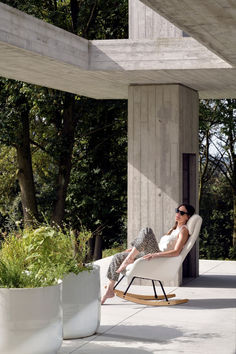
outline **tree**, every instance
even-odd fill
[[[68,190],[67,203],[67,220],[77,228],[80,224],[80,219],[89,228],[95,231],[93,239],[91,241],[91,252],[96,259],[101,252],[101,241],[104,247],[111,247],[114,242],[122,243],[126,237],[127,195],[127,102],[122,100],[110,101],[101,101],[83,98],[81,102],[79,113],[81,118],[83,117],[83,122],[80,121],[76,134],[73,155],[71,179]]]
[[[20,220],[22,212],[19,194],[19,186],[16,182],[16,168],[17,164],[16,159],[16,150],[9,146],[2,146],[0,143],[0,207],[0,228],[2,225],[2,230],[5,231],[10,230],[14,219],[14,221]]]
[[[225,177],[230,187],[232,193],[233,205],[233,220],[234,224],[233,229],[233,246],[236,246],[236,99],[226,99],[220,101],[219,108],[221,120],[220,120],[218,128],[215,132],[215,138],[213,142],[213,145],[216,150],[216,154],[212,160],[213,165],[219,166],[220,170]]]
[[[215,130],[219,123],[220,119],[219,113],[216,107],[214,100],[200,100],[199,119],[199,142],[200,152],[199,159],[200,157],[199,166],[199,192],[198,196],[199,200],[199,205],[203,204],[202,203],[202,197],[205,192],[209,182],[216,172],[217,166],[211,163],[212,159],[211,157],[212,145],[212,140],[214,136]]]
[[[22,91],[24,86],[23,83],[16,83],[9,80],[5,81],[1,80],[0,92],[1,96],[0,109],[0,124],[1,134],[0,138],[1,142],[9,145],[10,144],[16,148],[18,168],[17,174],[21,192],[22,205],[23,209],[25,224],[27,225],[32,223],[33,219],[37,218],[38,214],[37,207],[34,182],[30,147],[29,124],[29,120],[30,108],[26,97]]]
[[[35,195],[35,184],[37,193],[37,202],[35,206],[41,210],[43,198],[42,193],[46,189],[44,181],[51,187],[47,189],[47,197],[51,193],[48,204],[52,206],[51,217],[54,222],[60,224],[64,218],[67,192],[72,168],[72,160],[75,138],[80,139],[77,133],[78,123],[83,124],[89,115],[91,101],[66,93],[7,80],[0,81],[6,92],[6,84],[11,85],[13,91],[23,99],[22,103],[27,111],[28,122],[18,113],[11,122],[13,128],[24,126],[19,136],[24,143],[24,151],[19,150],[22,156],[23,152],[29,167],[29,172],[33,164],[32,184],[26,183],[26,166],[21,167],[21,184],[30,191],[29,195]],[[122,38],[127,37],[128,20],[127,11],[127,1],[106,1],[88,0],[83,2],[73,0],[57,1],[43,0],[42,2],[25,0],[21,1],[15,0],[11,1],[5,0],[5,3],[67,30],[90,39]],[[14,129],[9,129],[9,111],[15,109],[14,105],[11,107],[6,105],[9,95],[8,91],[5,102],[2,100],[2,113],[5,117],[8,144],[13,146],[12,133]],[[23,209],[29,212],[32,217],[37,217],[37,213],[23,197],[24,190],[21,188]],[[54,170],[44,174],[41,170],[46,170],[42,166],[43,161]],[[103,117],[95,112],[101,121],[97,124],[101,126]],[[101,103],[97,102],[96,106],[98,111]],[[22,110],[21,104],[18,104],[18,111]],[[28,214],[25,218],[25,223],[29,218]],[[85,108],[80,109],[82,102]],[[45,131],[49,135],[45,138]],[[45,156],[50,160],[46,162]]]
[[[202,100],[200,106],[200,191],[199,196],[200,206],[200,210],[204,218],[204,223],[202,239],[202,248],[200,243],[200,249],[203,255],[207,253],[212,256],[216,257],[218,249],[218,256],[223,255],[227,257],[229,253],[229,249],[234,243],[235,214],[233,206],[235,191],[235,122],[234,107],[235,103],[230,100]]]

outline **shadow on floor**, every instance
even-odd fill
[[[212,275],[202,275],[199,277],[195,279],[188,279],[190,280],[185,279],[183,287],[192,287],[213,288],[235,288],[236,290],[236,275],[214,275],[210,274]]]
[[[219,309],[230,308],[235,309],[236,305],[236,299],[232,298],[210,298],[206,299],[189,299],[189,302],[174,307],[178,309],[184,309],[182,308],[189,309],[193,309],[197,310],[206,309],[212,310],[210,309]]]
[[[118,325],[113,329],[109,326],[100,326],[98,333],[100,336],[98,337],[100,341],[102,335],[103,340],[114,340],[124,342],[124,341],[131,342],[135,341],[148,342],[153,343],[153,342],[166,344],[179,337],[183,337],[183,332],[179,329],[175,327],[170,327],[163,325],[149,325],[151,326],[143,325]]]
[[[150,326],[144,325],[126,325],[119,325],[112,329],[108,326],[101,326],[98,332],[99,336],[95,338],[94,342],[99,341],[112,342],[121,343],[127,345],[134,342],[138,343],[143,342],[141,343],[152,344],[167,345],[177,341],[178,342],[192,343],[197,339],[204,340],[208,340],[214,338],[218,338],[221,336],[219,334],[211,331],[203,333],[192,331],[187,329],[183,330],[179,328],[175,327],[171,327],[163,325],[155,325]]]

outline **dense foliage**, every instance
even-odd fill
[[[199,133],[200,147],[200,186],[199,191],[200,213],[203,217],[203,225],[200,237],[200,257],[210,259],[225,259],[227,258],[236,259],[235,226],[236,228],[236,128],[236,100],[231,100],[207,100],[201,101],[200,108],[200,129]]]
[[[86,222],[86,226],[94,231],[97,237],[103,236],[103,248],[110,247],[117,239],[123,241],[126,237],[126,220],[127,198],[126,192],[127,180],[127,103],[124,101],[97,101],[90,99],[86,99],[86,105],[81,107],[81,109],[90,107],[89,112],[81,112],[82,117],[87,115],[87,120],[79,125],[76,136],[73,154],[73,165],[67,198],[66,217],[68,222],[78,228],[81,219],[83,223]]]
[[[58,224],[67,219],[76,230],[80,225],[80,220],[93,231],[94,238],[91,242],[92,254],[96,251],[95,257],[101,255],[101,241],[104,240],[104,246],[110,246],[117,237],[124,240],[126,232],[126,181],[127,109],[125,101],[99,101],[11,80],[1,79],[0,86],[1,105],[0,122],[0,136],[2,163],[4,167],[0,182],[2,181],[0,201],[2,225],[5,229],[12,227],[15,220],[20,220],[22,224],[30,224],[35,217],[39,221],[42,214]],[[109,1],[89,0],[81,2],[76,0],[42,1],[32,1],[4,0],[5,3],[69,31],[89,39],[126,38],[128,29],[128,1]],[[9,166],[12,173],[7,185],[5,172]],[[29,135],[27,141],[25,132]]]
[[[127,102],[118,100],[114,101],[98,101],[77,96],[75,103],[77,122],[71,159],[71,173],[66,198],[64,219],[75,229],[80,229],[80,219],[86,227],[92,230],[97,237],[103,236],[104,247],[110,247],[117,238],[124,240],[126,232],[126,210],[127,198],[126,194],[127,166]],[[52,217],[53,208],[56,198],[57,177],[60,167],[60,156],[65,154],[65,144],[62,138],[62,124],[64,108],[64,93],[21,83],[16,83],[11,80],[1,79],[0,84],[0,92],[15,88],[15,96],[11,99],[11,91],[8,97],[1,95],[0,132],[0,141],[1,145],[0,156],[1,167],[0,180],[0,211],[3,222],[2,226],[6,229],[12,228],[15,221],[22,220],[22,210],[20,200],[20,189],[17,182],[18,170],[16,146],[22,142],[15,132],[22,129],[20,115],[22,108],[20,102],[11,105],[7,102],[20,97],[24,102],[29,94],[27,113],[29,121],[31,153],[39,221],[43,214],[48,220]]]
[[[76,274],[82,271],[90,269],[90,266],[84,266],[84,262],[87,254],[87,243],[92,234],[85,229],[76,237],[72,231],[64,228],[63,230],[57,227],[53,227],[48,225],[44,225],[34,229],[30,229],[18,230],[18,233],[12,233],[5,238],[2,243],[0,253],[0,287],[15,288],[26,288],[55,285],[66,275],[72,272]]]

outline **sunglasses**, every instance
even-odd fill
[[[180,213],[181,216],[186,215],[184,214],[188,215],[188,212],[186,212],[182,211],[177,208],[175,210],[176,213]]]

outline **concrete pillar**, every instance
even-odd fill
[[[158,239],[169,230],[174,223],[175,208],[184,199],[197,207],[197,171],[198,149],[198,93],[190,88],[176,84],[171,85],[133,85],[129,87],[128,108],[128,239],[129,243],[135,238],[142,227],[148,226],[153,229]],[[197,247],[194,252],[194,263],[192,267],[196,276],[198,271]],[[173,285],[181,284],[181,273]],[[186,173],[186,157],[189,157],[187,166],[188,170]],[[188,187],[185,186],[188,181]]]
[[[183,37],[183,31],[179,29],[172,24],[149,7],[145,5],[139,0],[129,0],[129,38],[133,40],[144,39],[170,38]]]

